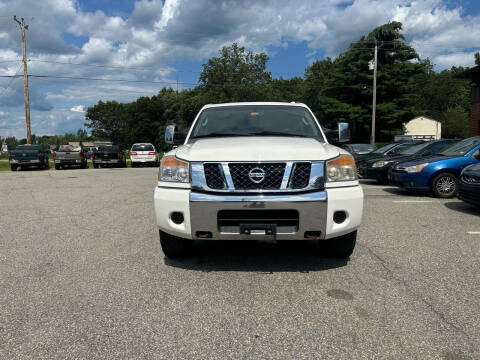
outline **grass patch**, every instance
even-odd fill
[[[8,161],[0,161],[0,171],[10,171],[11,169],[10,170],[10,165]]]

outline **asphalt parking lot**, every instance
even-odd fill
[[[365,199],[364,221],[355,251],[349,262],[328,259],[322,256],[322,247],[300,242],[273,244],[239,242],[197,243],[197,255],[181,261],[164,260],[155,228],[152,199],[157,170],[153,168],[0,172],[1,207],[0,252],[0,359],[51,359],[55,358],[108,359],[130,358],[185,359],[480,359],[480,211],[457,200],[442,200],[407,194],[390,187],[364,183]]]

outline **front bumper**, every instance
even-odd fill
[[[408,190],[421,191],[429,191],[430,189],[427,179],[417,173],[409,173],[389,171],[388,174],[388,180],[391,185],[397,186]]]
[[[376,168],[365,166],[359,165],[358,170],[359,176],[363,179],[385,179],[387,178],[388,168],[383,167],[381,168]]]
[[[41,161],[36,159],[34,160],[17,160],[13,159],[9,161],[11,163],[9,164],[24,165],[38,165],[42,162]]]
[[[480,207],[480,184],[476,184],[474,185],[466,183],[462,181],[459,181],[458,186],[458,195],[457,195],[459,199],[466,202]]]
[[[185,189],[156,187],[154,197],[155,212],[159,229],[172,235],[190,239],[206,239],[199,235],[206,232],[211,233],[209,240],[300,240],[305,239],[305,233],[318,234],[315,238],[326,239],[344,235],[357,229],[361,222],[363,210],[363,192],[361,186],[353,186],[341,188],[329,188],[324,191],[313,192],[300,194],[262,195],[239,195],[202,193]],[[218,221],[218,213],[223,210],[250,210],[254,211],[263,210],[294,210],[298,212],[298,226],[294,232],[277,232],[275,236],[262,233],[241,234],[240,231],[222,231]],[[333,219],[335,211],[345,211],[346,219],[340,224],[335,223]],[[180,224],[174,223],[171,218],[172,212],[179,212],[183,214],[184,221]]]

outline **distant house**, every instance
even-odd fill
[[[407,139],[433,139],[431,140],[441,139],[441,122],[427,116],[419,116],[412,119],[404,124],[404,136],[400,137]]]
[[[471,81],[471,90],[470,113],[470,136],[476,136],[480,135],[480,66],[476,66],[465,71],[459,74],[458,77],[472,80]]]

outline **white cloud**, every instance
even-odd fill
[[[70,111],[75,112],[79,112],[83,113],[84,111],[84,105],[75,105],[77,106],[73,106],[70,110]]]

